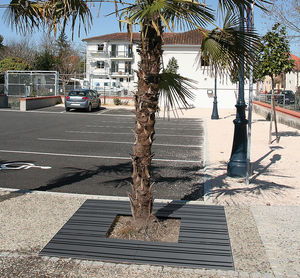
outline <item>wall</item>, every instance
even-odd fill
[[[188,101],[196,107],[203,108],[208,108],[213,107],[213,98],[209,97],[207,91],[210,90],[214,90],[215,84],[215,80],[214,76],[210,73],[208,67],[199,67],[198,58],[199,50],[200,46],[178,45],[170,46],[172,45],[165,45],[164,50],[163,57],[164,67],[166,67],[170,58],[175,57],[178,63],[179,68],[178,73],[193,80],[198,81],[195,85],[198,89],[193,90],[195,97],[195,101]],[[237,85],[232,83],[230,80],[229,75],[217,75],[217,90],[218,108],[234,108],[236,103]],[[245,97],[248,95],[245,89]],[[247,88],[247,82],[244,87]]]
[[[5,95],[0,95],[0,108],[7,108],[8,106],[8,97]]]
[[[300,76],[299,72],[293,71],[294,72],[287,73],[286,76],[286,89],[289,90],[293,90],[291,91],[296,92],[297,89],[300,84],[300,79],[299,81]]]
[[[45,107],[53,106],[59,103],[62,103],[62,98],[59,96],[51,96],[49,97],[43,97],[25,98],[20,98],[20,111],[24,111],[37,109]]]
[[[276,115],[277,121],[288,126],[300,129],[300,113],[294,111],[279,107],[276,107]],[[253,101],[253,110],[258,114],[266,118],[267,118],[270,113],[270,104],[264,103],[257,101]]]
[[[199,68],[197,62],[197,58],[200,46],[182,45],[164,45],[163,60],[164,67],[166,67],[168,62],[171,57],[175,57],[177,59],[179,67],[179,72],[181,75],[197,81],[196,87],[197,89],[193,90],[195,97],[194,101],[189,101],[189,103],[196,107],[203,108],[212,108],[213,104],[213,98],[209,97],[207,93],[208,90],[214,90],[214,77],[208,72],[208,68]],[[221,108],[234,108],[236,103],[237,85],[232,83],[228,75],[219,75],[217,78],[217,85],[218,107]],[[93,41],[89,41],[87,45],[87,53],[89,58],[90,52],[97,52],[97,45],[105,42]],[[138,63],[140,58],[136,50],[137,46],[136,43],[133,47],[134,60],[132,62],[132,69],[137,71]],[[124,87],[134,91],[137,79],[136,75],[135,73],[134,81],[129,84],[126,82],[122,83]],[[123,45],[129,42],[121,41],[110,41],[109,44],[116,44]],[[87,78],[93,69],[88,61],[87,63]],[[245,87],[245,96],[246,102],[248,97],[248,85],[246,82]],[[107,50],[110,51],[110,46],[107,44]]]

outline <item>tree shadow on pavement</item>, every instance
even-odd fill
[[[266,181],[259,177],[262,175],[268,175],[276,177],[281,177],[286,179],[290,177],[288,176],[276,174],[273,170],[270,170],[270,167],[278,162],[281,158],[281,154],[274,154],[270,159],[269,157],[270,162],[263,166],[261,162],[270,156],[274,150],[283,148],[279,146],[274,146],[276,147],[271,147],[271,150],[259,159],[253,163],[253,168],[254,174],[251,176],[249,181],[250,185],[248,187],[245,183],[245,180],[242,178],[238,179],[232,178],[227,177],[227,162],[223,161],[221,167],[216,169],[212,169],[211,171],[215,170],[224,172],[226,173],[218,176],[211,175],[207,178],[209,179],[210,191],[206,194],[214,198],[218,198],[224,196],[231,196],[242,193],[249,194],[254,194],[258,195],[264,192],[271,192],[276,195],[280,194],[284,189],[290,189],[294,187],[283,184],[277,183],[270,181]],[[234,181],[234,186],[231,186],[230,181]]]
[[[106,165],[96,166],[91,169],[85,169],[74,167],[68,167],[62,168],[68,172],[63,174],[59,177],[52,180],[46,185],[31,189],[31,190],[46,191],[58,188],[63,187],[89,179],[100,174],[104,175],[123,175],[131,172],[131,165],[130,161],[125,163],[121,163],[113,165]],[[130,178],[126,177],[121,180],[127,180]]]
[[[0,203],[5,201],[8,200],[22,196],[26,194],[31,193],[30,191],[21,189],[19,190],[11,191],[6,194],[2,195],[0,195]],[[29,160],[21,161],[10,161],[0,160],[0,174],[2,170],[1,166],[5,164],[12,163],[12,164],[15,163],[21,164],[22,163],[35,163],[35,161],[27,161]],[[13,171],[11,170],[5,170],[8,171]]]
[[[132,166],[131,162],[126,162],[113,165],[105,165],[97,166],[87,169],[72,167],[63,168],[67,171],[58,177],[52,180],[45,185],[31,189],[31,190],[46,191],[56,191],[60,188],[64,188],[58,191],[69,192],[76,187],[78,188],[81,186],[87,187],[87,180],[92,179],[88,183],[90,187],[90,191],[94,189],[94,193],[87,193],[90,194],[101,194],[117,196],[127,196],[131,189],[131,182]],[[188,166],[174,165],[168,166],[156,164],[151,166],[151,172],[152,180],[155,184],[153,191],[154,198],[170,198],[195,200],[201,198],[203,195],[203,167],[200,165]],[[75,192],[79,193],[83,192]]]

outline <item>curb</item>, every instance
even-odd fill
[[[203,194],[204,202],[206,202],[209,204],[213,204],[212,198],[211,195],[211,189],[212,189],[210,181],[211,174],[210,173],[210,168],[209,149],[208,134],[207,123],[207,119],[203,119],[204,127],[204,144],[203,153],[204,173],[204,192]]]
[[[0,187],[0,192],[20,193],[27,194],[46,195],[50,195],[59,197],[72,198],[94,199],[102,200],[123,201],[129,201],[129,198],[127,197],[114,196],[98,195],[78,194],[74,193],[54,192],[42,191],[36,191],[19,189],[5,188]],[[156,199],[155,198],[154,203],[175,203],[180,204],[201,205],[206,205],[204,201],[197,201],[183,200],[161,199]]]

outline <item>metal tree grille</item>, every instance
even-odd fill
[[[167,204],[159,204],[155,203],[155,215],[162,217],[181,218],[181,225],[178,243],[158,242],[148,242],[142,241],[114,239],[106,238],[106,234],[117,214],[130,215],[130,209],[129,202],[119,201],[87,200],[52,239],[41,252],[40,255],[120,262],[128,262],[142,264],[179,266],[198,268],[209,268],[233,270],[234,267],[224,208],[220,206],[193,205],[173,203]]]

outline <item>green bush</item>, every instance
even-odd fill
[[[120,99],[118,98],[114,98],[114,100],[113,101],[115,105],[121,105],[122,103]]]

